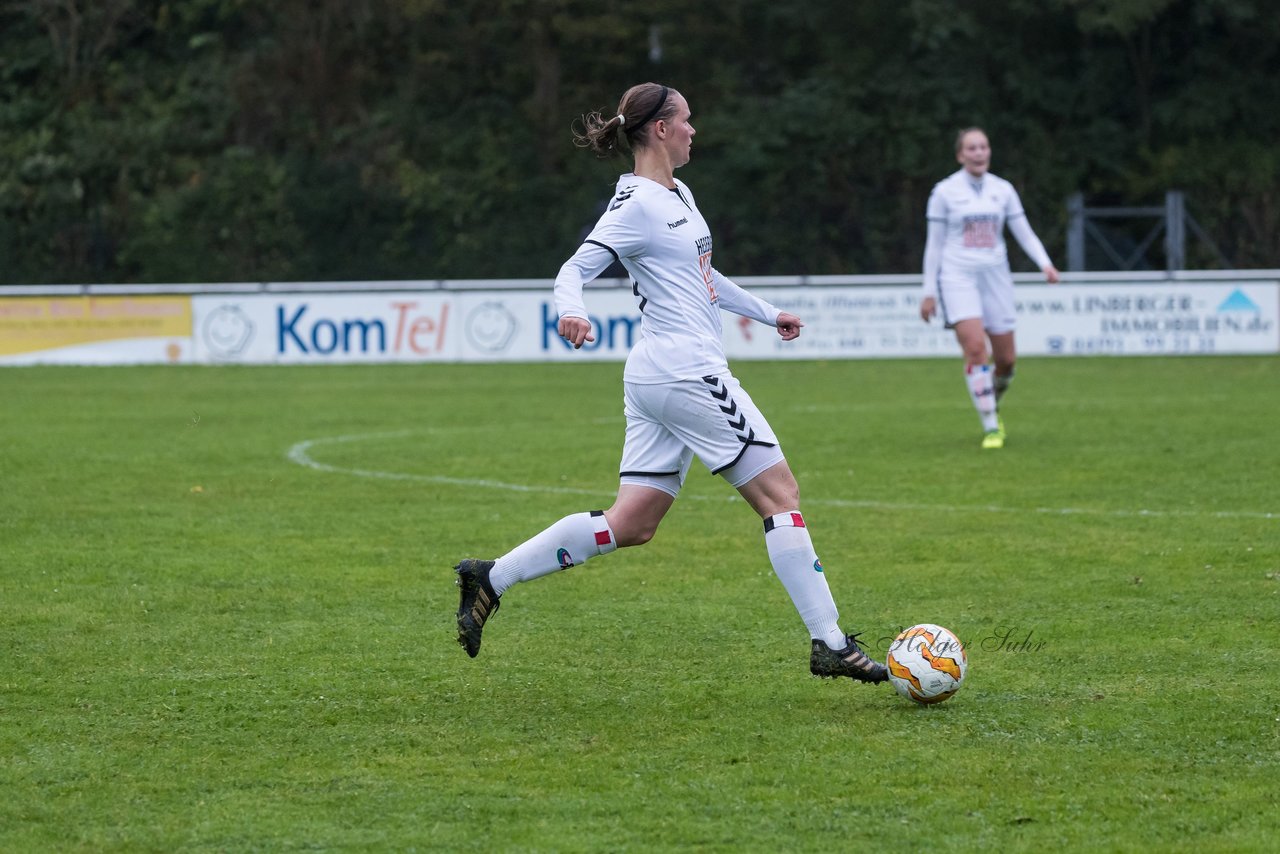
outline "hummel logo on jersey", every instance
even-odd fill
[[[673,230],[679,227],[688,223],[688,218],[682,218],[674,222],[667,223],[669,229]]]

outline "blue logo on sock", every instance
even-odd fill
[[[816,572],[822,573],[824,570],[822,565],[820,559],[815,559],[813,567]]]
[[[566,569],[575,565],[575,563],[567,549],[560,548],[557,553],[557,559],[559,564],[562,569]]]

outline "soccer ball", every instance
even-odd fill
[[[934,624],[917,624],[901,632],[890,646],[886,662],[891,682],[900,695],[919,703],[928,704],[942,702],[955,694],[963,683],[967,670],[967,657],[963,645],[950,630]]]

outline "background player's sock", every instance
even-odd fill
[[[1008,374],[1001,374],[997,372],[994,375],[994,389],[997,405],[1012,383],[1014,376],[1014,370],[1011,369]]]
[[[972,401],[981,419],[984,431],[990,432],[998,429],[998,424],[995,393],[993,386],[991,365],[966,365],[966,380]]]

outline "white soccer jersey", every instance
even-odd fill
[[[775,326],[780,311],[749,293],[715,270],[711,263],[712,238],[687,186],[677,179],[675,190],[648,179],[629,173],[620,177],[613,200],[579,250],[562,267],[555,281],[555,299],[559,316],[588,317],[582,288],[617,258],[630,274],[642,316],[641,335],[627,358],[624,381],[648,384],[718,375],[729,371],[722,343],[721,308]]]
[[[1003,235],[1005,223],[1026,217],[1019,196],[1011,183],[989,172],[980,179],[976,179],[963,168],[935,185],[928,200],[927,217],[928,221],[946,223],[946,236],[940,261],[943,269],[987,267],[1008,264],[1007,248]],[[1050,264],[1049,258],[1033,232],[1019,224],[1015,232],[1028,255],[1042,269]],[[1030,242],[1021,238],[1030,231]]]

